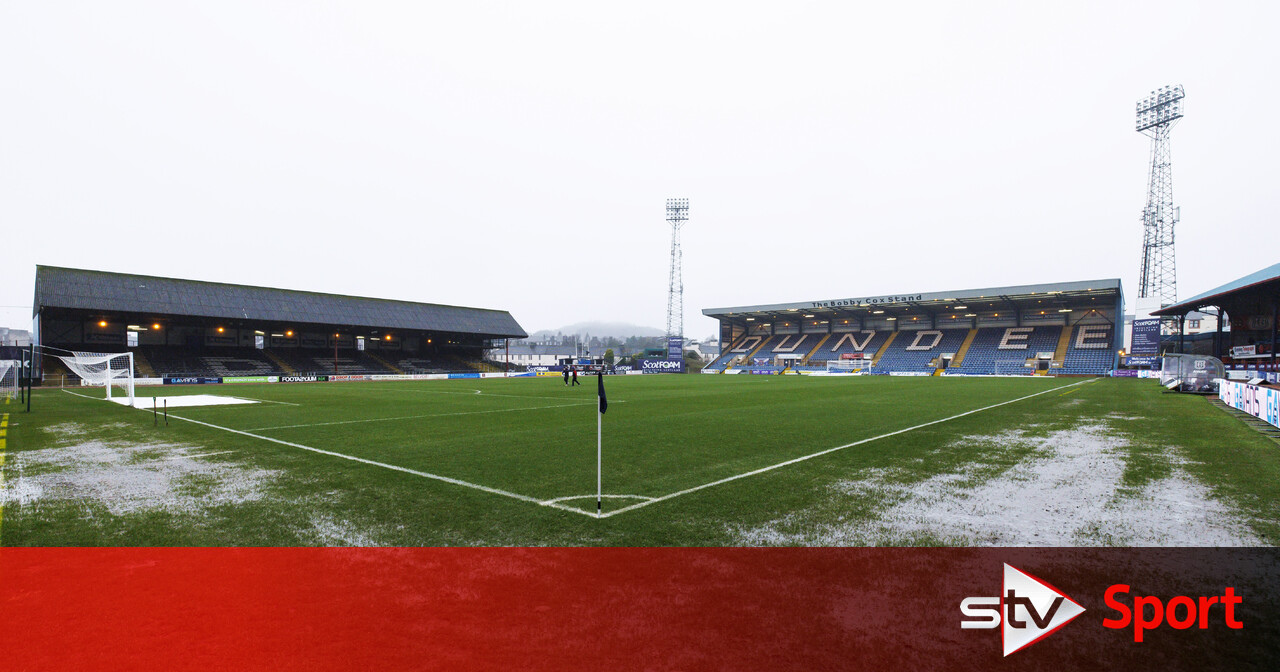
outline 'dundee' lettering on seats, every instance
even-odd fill
[[[922,351],[931,350],[939,344],[943,337],[943,332],[935,330],[924,330],[916,333],[915,339],[911,345],[904,349],[908,351]],[[921,342],[926,336],[933,336],[932,342],[927,345],[922,345]]]
[[[1075,349],[1105,349],[1110,347],[1110,343],[1107,337],[1107,332],[1110,328],[1106,325],[1092,325],[1078,327]]]
[[[782,341],[772,350],[776,353],[791,353],[795,351],[799,345],[805,341],[808,337],[808,335],[802,335],[793,343],[789,346],[786,345],[788,341],[793,336],[789,335],[784,337]]]
[[[999,345],[997,349],[1007,350],[1020,349],[1024,350],[1028,347],[1027,340],[1034,328],[1030,327],[1015,327],[1006,329]]]
[[[876,331],[858,331],[844,334],[829,351],[835,352],[847,341],[852,344],[855,352],[862,352],[875,335]],[[866,334],[865,338],[860,342],[856,339],[855,334]]]

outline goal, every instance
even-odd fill
[[[120,387],[127,395],[128,403],[131,407],[135,402],[134,391],[134,368],[133,353],[97,353],[73,352],[71,356],[58,356],[72,372],[81,378],[84,385],[105,387],[107,399],[112,399],[112,387]]]
[[[826,361],[826,371],[830,373],[869,373],[873,364],[873,360],[865,359],[839,359]]]
[[[19,378],[21,371],[21,362],[18,360],[0,360],[0,400],[14,398],[18,397],[19,387]]]

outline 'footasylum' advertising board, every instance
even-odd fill
[[[685,365],[683,360],[641,360],[641,371],[646,374],[655,373],[683,373],[685,369]]]

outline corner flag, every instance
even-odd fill
[[[602,417],[607,409],[607,400],[603,383],[603,372],[601,369],[598,373],[598,406],[597,425],[598,429],[597,438],[597,518],[601,517],[602,513]]]
[[[605,390],[603,383],[603,374],[601,370],[598,374],[598,399],[599,413],[604,414],[607,410],[607,400]]]

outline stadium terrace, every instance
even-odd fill
[[[894,375],[1102,375],[1116,367],[1123,334],[1117,325],[1123,314],[1123,294],[1120,279],[1098,280],[854,298],[836,300],[704,309],[702,313],[719,321],[721,342],[727,346],[705,371],[732,373],[805,373],[858,371]]]

